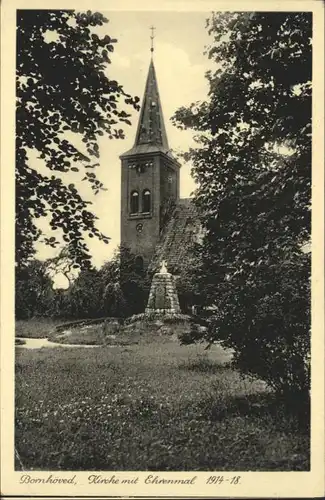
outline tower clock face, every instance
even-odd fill
[[[142,223],[138,223],[136,226],[136,229],[138,233],[141,233],[143,229],[143,225]]]

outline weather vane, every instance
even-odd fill
[[[150,27],[151,33],[151,37],[150,35],[151,41],[151,53],[155,52],[154,51],[154,42],[153,42],[155,37],[154,34],[154,30],[157,29],[153,26]]]

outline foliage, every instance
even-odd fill
[[[55,256],[50,258],[46,260],[46,264],[47,272],[49,276],[54,278],[58,275],[63,275],[66,279],[69,286],[72,284],[73,280],[78,274],[75,270],[77,266],[74,262],[73,251],[73,245],[70,243],[63,246],[59,252]]]
[[[102,312],[99,308],[100,299],[102,294],[102,283],[99,272],[94,269],[86,270],[81,271],[69,290],[69,304],[70,314],[67,316],[79,318],[92,318],[102,316]]]
[[[223,350],[216,346],[205,353],[206,361],[197,360],[197,354],[203,355],[203,347],[181,346],[176,342],[163,343],[159,341],[126,347],[60,348],[29,350],[18,346],[16,350],[16,417],[15,446],[25,470],[147,470],[151,471],[160,470],[229,470],[309,470],[308,445],[309,437],[300,433],[283,413],[281,405],[276,401],[272,405],[260,382],[249,380],[240,373],[222,365],[227,359]],[[21,469],[18,460],[16,468]]]
[[[126,317],[144,310],[148,292],[149,282],[147,276],[143,271],[136,268],[136,257],[126,248],[122,247],[117,250],[112,260],[107,262],[98,270],[85,270],[81,271],[78,277],[73,283],[69,292],[71,313],[71,317],[81,318],[82,317],[86,318],[107,316]]]
[[[197,244],[191,244],[191,248],[188,252],[188,257],[179,267],[177,271],[176,287],[178,295],[181,310],[187,313],[191,313],[192,306],[199,306],[204,304],[204,296],[199,285],[199,279],[196,279],[197,272],[200,268],[201,262],[200,246]]]
[[[107,315],[112,316],[124,316],[124,311],[126,306],[126,302],[121,288],[120,277],[119,252],[118,250],[111,261],[105,263],[100,270],[100,278],[103,286],[100,305],[101,310]]]
[[[88,208],[89,202],[84,200],[73,183],[66,185],[62,179],[62,174],[74,172],[84,174],[83,180],[88,182],[95,194],[104,187],[95,174],[99,152],[97,136],[107,134],[108,138],[124,138],[123,125],[130,124],[130,115],[123,107],[123,103],[138,110],[138,98],[132,98],[119,83],[107,76],[107,65],[111,63],[109,55],[113,51],[116,40],[107,35],[101,39],[96,33],[96,27],[105,24],[108,20],[100,13],[65,11],[31,10],[17,10],[17,53],[16,76],[17,87],[16,130],[16,261],[22,266],[34,253],[34,243],[39,240],[53,247],[58,246],[55,230],[63,232],[63,240],[70,244],[76,266],[86,268],[90,266],[90,255],[86,244],[83,239],[84,234],[108,242],[107,238],[95,226],[95,216]],[[32,167],[29,161],[32,151],[36,151],[49,173],[45,174]],[[36,220],[45,217],[55,235],[49,237],[41,230]],[[79,136],[83,143],[83,148],[76,146],[74,139]]]
[[[120,285],[126,304],[124,316],[130,316],[144,311],[148,298],[151,281],[151,277],[146,273],[144,269],[139,269],[137,266],[136,256],[126,247],[121,246],[115,260],[120,264]]]
[[[310,256],[301,250],[310,238],[311,172],[311,53],[312,18],[310,13],[266,13],[233,13],[213,14],[207,25],[212,39],[208,54],[215,67],[207,75],[210,88],[207,101],[177,110],[174,120],[180,128],[193,128],[197,133],[198,147],[190,150],[186,157],[193,162],[193,174],[199,185],[196,194],[196,202],[203,214],[203,222],[206,233],[201,249],[202,265],[194,278],[199,280],[202,296],[206,304],[212,311],[211,329],[201,335],[211,341],[221,340],[225,346],[234,348],[236,361],[241,369],[263,378],[278,391],[293,394],[308,400],[309,380],[308,360],[310,345]]]
[[[144,311],[149,293],[150,279],[143,270],[139,270],[136,266],[136,258],[128,249],[121,247],[116,253],[112,260],[107,262],[99,269],[82,269],[77,276],[73,277],[73,262],[69,249],[65,249],[56,257],[43,262],[32,260],[25,266],[17,268],[16,277],[16,319],[29,318],[35,316],[51,316],[56,318],[77,319],[111,317],[126,317]],[[70,282],[70,287],[66,290],[52,288],[52,282],[51,278],[55,272],[63,273]]]
[[[30,318],[36,315],[47,316],[52,314],[51,305],[53,296],[52,283],[50,278],[48,277],[44,263],[34,259],[27,267],[21,268],[16,268],[15,279],[15,311],[16,319],[25,319]]]
[[[135,322],[139,322],[145,324],[150,327],[151,323],[156,321],[159,325],[164,324],[186,323],[190,321],[190,317],[184,314],[176,313],[168,313],[170,312],[162,313],[151,312],[149,313],[141,313],[130,317],[125,320],[125,324],[130,324]]]

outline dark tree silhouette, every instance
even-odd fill
[[[53,247],[58,245],[56,238],[42,233],[35,223],[36,218],[47,217],[51,230],[62,229],[63,239],[70,246],[76,267],[90,267],[90,254],[83,238],[84,233],[108,243],[108,239],[96,228],[94,215],[88,208],[89,202],[83,200],[74,184],[65,185],[59,175],[63,172],[84,172],[84,180],[89,182],[95,193],[104,187],[95,174],[99,152],[96,136],[106,134],[109,139],[124,137],[123,124],[130,124],[128,112],[123,107],[123,103],[138,110],[138,97],[132,98],[118,82],[107,77],[105,71],[111,61],[109,55],[114,49],[115,40],[107,35],[101,39],[93,29],[108,21],[101,13],[78,13],[71,11],[19,10],[17,14],[17,58],[16,71],[17,93],[16,126],[16,262],[23,266],[35,252],[34,243],[40,239]],[[48,175],[36,171],[29,163],[30,150],[36,150],[48,169]],[[79,134],[84,144],[84,151],[77,149],[65,134],[70,132]],[[52,35],[51,42],[47,34]]]
[[[28,319],[34,316],[51,316],[53,313],[54,293],[52,287],[52,282],[47,273],[46,264],[37,260],[33,260],[26,266],[16,269],[15,284],[15,313],[16,319]]]
[[[175,121],[179,127],[196,129],[199,147],[186,154],[193,162],[193,173],[199,184],[196,194],[196,202],[202,211],[202,218],[206,232],[202,247],[202,265],[197,275],[206,304],[214,311],[207,339],[213,341],[217,339],[235,350],[235,359],[243,370],[261,377],[280,392],[298,392],[308,397],[309,377],[310,317],[310,255],[302,250],[310,238],[311,169],[311,139],[312,17],[310,13],[226,13],[212,16],[207,25],[212,39],[208,52],[216,68],[207,75],[210,88],[207,101],[177,110]]]

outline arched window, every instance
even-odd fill
[[[140,212],[139,211],[139,194],[137,191],[133,191],[131,192],[130,205],[130,210],[132,214]]]
[[[142,198],[142,212],[149,213],[151,210],[151,194],[149,190],[147,189],[143,191]]]

